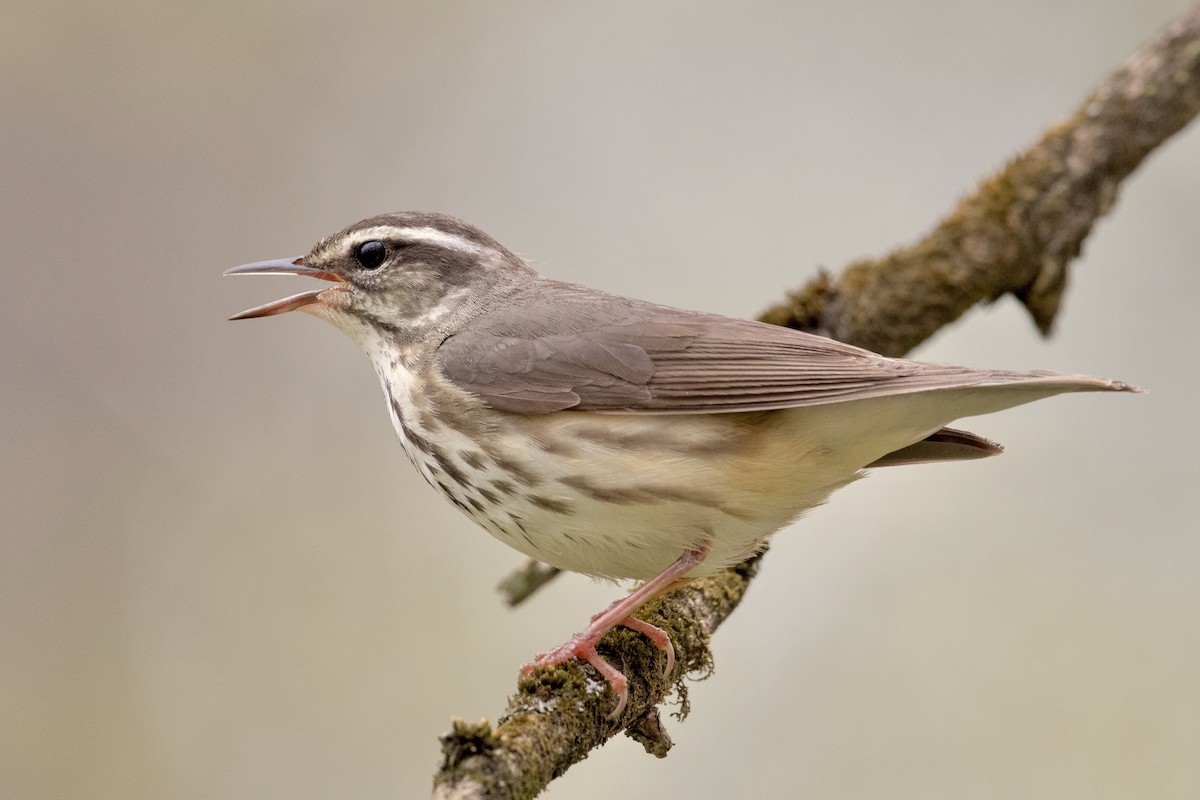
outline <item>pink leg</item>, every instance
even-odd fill
[[[536,667],[557,665],[578,657],[593,665],[609,682],[613,692],[617,697],[617,704],[609,719],[617,720],[627,703],[628,693],[626,678],[620,671],[599,657],[595,648],[600,639],[614,627],[621,625],[642,633],[667,654],[667,664],[664,674],[668,674],[674,667],[674,651],[668,635],[660,629],[631,615],[644,604],[678,585],[682,576],[704,560],[711,546],[706,545],[685,552],[669,566],[627,596],[616,601],[604,611],[593,617],[590,624],[559,647],[538,655],[533,663],[524,666],[520,673],[527,677]]]

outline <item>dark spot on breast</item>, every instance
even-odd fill
[[[468,486],[469,482],[464,472],[442,451],[431,445],[431,449],[427,451],[431,457],[449,478],[461,486]]]
[[[532,504],[549,512],[565,515],[573,514],[573,508],[569,503],[559,500],[542,496],[534,495],[527,495],[525,499]]]
[[[468,450],[459,450],[459,458],[468,466],[476,470],[482,469],[485,463],[483,455],[477,452]]]
[[[519,531],[522,538],[532,547],[536,547],[534,540],[532,538],[518,516],[510,515],[510,519],[516,526]]]
[[[497,505],[499,502],[499,496],[494,492],[484,487],[476,487],[476,492],[488,502],[493,505]]]
[[[480,513],[486,515],[486,510],[484,505],[477,499],[473,497],[468,497],[467,501],[470,506]]]
[[[433,455],[433,446],[427,439],[410,428],[405,421],[401,413],[399,408],[397,408],[397,419],[405,439],[411,443],[425,454]]]
[[[493,453],[489,454],[496,466],[505,472],[516,481],[526,486],[536,486],[542,481],[530,471],[521,465],[510,459]],[[498,482],[492,483],[495,487]]]
[[[437,486],[447,498],[457,507],[469,514],[473,513],[471,509],[460,499],[456,495],[445,483],[439,480]]]
[[[512,482],[503,479],[499,479],[492,482],[492,488],[504,495],[511,496],[515,494],[516,488]]]
[[[712,494],[704,491],[659,486],[639,487],[624,487],[602,486],[583,474],[561,478],[558,482],[598,501],[619,504],[678,502],[691,504],[713,509],[737,518],[746,518],[744,514],[734,511]]]
[[[593,499],[603,502],[625,504],[637,502],[653,502],[657,499],[645,489],[634,487],[625,488],[601,487],[585,476],[578,475],[559,478],[559,483],[569,487]]]

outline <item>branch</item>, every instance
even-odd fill
[[[1067,264],[1077,256],[1095,221],[1113,207],[1119,185],[1153,150],[1190,121],[1200,109],[1200,7],[1193,7],[1128,59],[1125,65],[1100,85],[1069,118],[1047,131],[1043,137],[970,195],[923,240],[880,259],[854,262],[836,280],[823,275],[762,314],[762,320],[819,333],[891,356],[903,355],[979,302],[989,302],[1011,292],[1024,305],[1043,334],[1050,332],[1068,280]]]
[[[516,607],[546,584],[555,578],[562,571],[557,568],[533,559],[528,559],[523,565],[505,576],[497,586],[497,590],[502,594],[507,605],[511,607]]]
[[[688,714],[687,688],[682,681],[685,674],[706,673],[711,669],[710,636],[740,602],[761,561],[762,554],[709,578],[696,580],[641,607],[637,616],[666,630],[674,645],[677,662],[671,675],[661,675],[662,654],[640,634],[618,627],[598,644],[599,654],[624,671],[629,681],[629,703],[619,722],[607,719],[614,703],[606,681],[579,660],[522,678],[499,725],[493,729],[485,719],[476,724],[454,719],[452,730],[441,737],[443,763],[434,779],[434,800],[472,800],[533,797],[554,778],[623,729],[653,754],[663,758],[672,744],[659,723],[656,707],[675,688],[680,696],[679,718]]]
[[[1119,185],[1150,152],[1200,112],[1200,6],[1178,18],[1095,90],[1079,109],[971,194],[924,239],[883,258],[852,263],[837,279],[822,275],[761,316],[766,321],[820,333],[891,355],[902,355],[973,306],[1011,293],[1021,301],[1043,333],[1050,331],[1067,284],[1067,264],[1077,256],[1095,221],[1113,207]],[[643,607],[638,615],[670,633],[679,660],[672,675],[661,676],[659,654],[642,636],[620,628],[601,642],[600,653],[627,674],[631,699],[620,721],[607,721],[613,700],[602,677],[577,660],[522,680],[498,726],[458,721],[442,739],[443,765],[434,778],[434,799],[530,798],[592,750],[623,729],[659,757],[671,746],[654,709],[674,688],[680,693],[680,717],[688,711],[683,675],[711,669],[710,636],[740,602],[758,568],[759,557],[709,578],[697,580]]]

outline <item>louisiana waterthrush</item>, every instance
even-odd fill
[[[674,653],[665,632],[631,616],[643,603],[691,577],[707,575],[750,556],[775,532],[873,466],[982,457],[1000,452],[997,444],[944,425],[962,417],[988,413],[1068,391],[1132,391],[1127,384],[1089,376],[984,370],[890,358],[818,336],[757,322],[670,308],[544,278],[490,236],[461,220],[441,214],[409,212],[374,216],[323,239],[301,258],[259,262],[229,269],[225,274],[297,274],[333,284],[238,313],[235,320],[299,310],[327,320],[353,338],[368,355],[381,381],[395,430],[409,457],[427,481],[492,535],[529,556],[562,569],[603,577],[643,579],[647,582],[596,617],[582,632],[524,669],[582,657],[607,677],[618,700],[612,717],[619,716],[628,698],[625,677],[596,654],[595,643],[614,626],[625,625],[646,633],[663,651],[670,671]]]

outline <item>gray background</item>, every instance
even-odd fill
[[[977,182],[1057,119],[1186,3],[1164,0],[848,3],[164,3],[120,0],[101,4],[9,3],[0,32],[0,222],[4,252],[0,362],[0,795],[15,798],[382,798],[423,796],[451,715],[496,717],[521,662],[568,636],[620,589],[565,577],[517,612],[501,607],[491,586],[520,559],[430,493],[395,444],[371,368],[348,339],[302,315],[233,325],[224,316],[302,288],[301,280],[219,279],[227,265],[302,253],[320,236],[367,215],[394,209],[446,210],[473,221],[556,277],[687,307],[751,316],[814,273],[913,240]],[[662,763],[620,738],[569,772],[548,797],[1195,798],[1200,791],[1200,550],[1196,477],[1200,134],[1192,128],[1157,152],[1124,188],[1118,207],[1087,242],[1055,338],[1042,342],[1010,298],[972,314],[919,351],[927,359],[1100,373],[1145,385],[1149,396],[1071,396],[974,422],[972,428],[1009,445],[1005,456],[976,464],[878,472],[780,536],[745,604],[715,638],[716,675],[693,688],[693,718],[670,726],[678,748]]]

